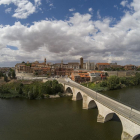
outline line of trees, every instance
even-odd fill
[[[3,96],[7,94],[11,95],[13,97],[14,94],[14,97],[25,97],[30,99],[43,98],[45,94],[48,98],[50,94],[51,95],[54,95],[59,93],[60,95],[64,92],[64,88],[62,84],[59,84],[57,80],[52,80],[54,81],[48,81],[44,83],[40,82],[33,82],[33,83],[28,85],[24,85],[21,83],[11,83],[3,85],[0,88],[0,95]]]
[[[5,74],[2,73],[4,72],[0,72],[0,78],[3,77],[4,77],[4,81],[7,82],[8,82],[8,77],[11,79],[11,78],[14,79],[15,79],[16,75],[15,72],[16,71],[10,68],[10,70],[8,74],[8,76]]]
[[[110,90],[118,89],[130,86],[140,85],[140,73],[136,73],[135,76],[131,77],[123,77],[111,76],[106,80],[101,82],[100,85],[102,87],[106,87]]]
[[[8,77],[11,78],[15,79],[16,74],[15,76],[15,70],[14,70],[10,68],[10,70],[8,74]]]
[[[116,68],[110,67],[112,68],[106,68],[103,70],[108,71],[125,71],[125,69],[123,68]]]

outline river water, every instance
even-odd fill
[[[115,115],[113,120],[107,122],[103,124],[101,123],[97,123],[97,118],[98,112],[97,108],[88,110],[82,110],[82,101],[72,101],[70,97],[63,97],[65,98],[51,99],[36,100],[18,99],[11,99],[7,100],[3,99],[0,99],[0,140],[121,140],[122,125],[119,119]],[[113,97],[119,98],[120,92],[116,92],[112,91],[114,92]],[[123,100],[124,95],[122,95]]]

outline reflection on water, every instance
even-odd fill
[[[122,126],[120,120],[115,114],[112,120],[103,124],[97,122],[98,109],[84,110],[82,108],[82,101],[77,101],[75,102],[70,99],[72,98],[60,98],[59,99],[55,99],[33,100],[18,99],[4,100],[0,100],[0,136],[1,140],[58,140],[120,140],[121,138]]]

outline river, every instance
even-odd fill
[[[101,123],[97,123],[97,118],[98,112],[97,108],[88,110],[82,110],[82,101],[72,101],[70,97],[62,97],[64,98],[50,99],[37,100],[17,99],[10,99],[6,100],[4,99],[0,99],[0,139],[3,140],[121,140],[122,126],[120,120],[115,115],[113,120],[107,122],[103,124]],[[119,98],[120,92],[114,91],[113,97]],[[122,93],[122,99],[125,97]],[[131,94],[129,97],[131,98]],[[140,138],[136,139],[140,140]],[[139,105],[136,106],[139,107]]]

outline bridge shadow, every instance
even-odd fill
[[[76,100],[83,100],[83,99],[82,95],[79,91],[76,96]]]
[[[134,139],[136,140],[140,140],[140,134]]]
[[[73,95],[73,93],[70,87],[67,88],[65,93],[68,93]]]
[[[120,122],[121,123],[120,119],[114,112],[113,117],[110,121]]]

